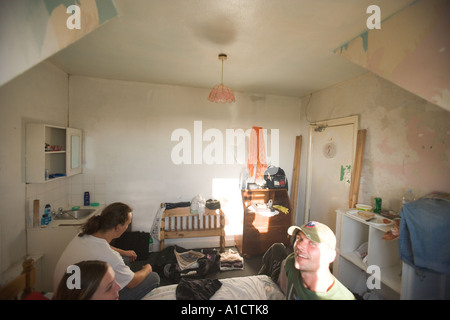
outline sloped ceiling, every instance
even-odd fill
[[[366,21],[370,15],[366,13],[367,7],[373,4],[372,0],[171,0],[115,0],[115,5],[119,15],[50,58],[52,62],[70,74],[112,79],[207,88],[211,88],[220,82],[221,65],[218,57],[218,53],[227,53],[228,59],[224,64],[224,83],[235,91],[300,97],[361,74],[367,70],[334,53],[334,50],[366,30]],[[381,8],[382,19],[388,17],[411,4],[414,0],[377,0],[376,4]]]
[[[6,83],[69,45],[80,39],[114,17],[118,15],[113,0],[105,0],[99,1],[87,0],[16,0],[14,1],[0,1],[0,58],[0,87]],[[77,22],[82,21],[82,27],[79,23],[80,28],[73,28],[75,16]]]
[[[354,39],[337,50],[336,54],[340,55],[428,101],[450,111],[450,38],[449,34],[450,28],[450,0],[428,0],[426,1],[418,1],[399,12],[390,19],[384,21],[381,28],[369,30]]]

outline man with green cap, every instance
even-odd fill
[[[315,221],[311,221],[301,226],[291,226],[288,230],[288,234],[295,237],[295,241],[293,247],[293,252],[282,262],[278,282],[287,299],[293,299],[304,300],[308,299],[331,300],[354,300],[355,298],[353,294],[333,276],[329,267],[336,257],[336,238],[332,230],[327,226],[321,223]]]

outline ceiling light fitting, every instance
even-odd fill
[[[323,132],[327,127],[327,125],[320,125],[313,130],[316,132]]]
[[[235,102],[235,98],[233,93],[230,88],[226,87],[228,86],[223,85],[223,64],[224,60],[227,60],[227,55],[222,53],[218,55],[218,57],[222,62],[222,71],[221,84],[215,86],[211,91],[208,97],[208,100],[212,102],[221,103],[226,103]]]

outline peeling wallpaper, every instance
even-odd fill
[[[373,204],[375,197],[381,197],[383,201],[383,208],[400,211],[402,195],[411,188],[417,197],[432,191],[450,192],[450,112],[443,109],[419,97],[380,77],[369,72],[365,75],[320,91],[302,99],[302,108],[307,106],[308,118],[312,121],[320,121],[345,117],[358,114],[361,129],[367,129],[366,146],[365,144],[359,199],[362,203]]]
[[[405,9],[381,22],[381,29],[366,30],[357,37],[335,50],[336,54],[340,55],[380,76],[425,99],[445,109],[450,111],[450,38],[448,34],[450,27],[450,2],[443,0],[429,0],[425,1],[416,1]]]
[[[118,15],[112,0],[93,1],[89,0],[17,0],[15,1],[0,1],[0,42],[7,45],[0,46],[0,86],[79,39],[97,28],[103,23]],[[66,23],[72,14],[66,12],[69,5],[77,5],[80,9],[80,17],[81,25],[80,29],[68,29]]]

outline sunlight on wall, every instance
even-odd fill
[[[212,182],[212,197],[220,201],[222,211],[225,213],[226,224],[225,228],[225,232],[227,236],[242,233],[243,213],[242,199],[241,195],[241,191],[239,187],[239,179],[235,179],[215,178]]]

